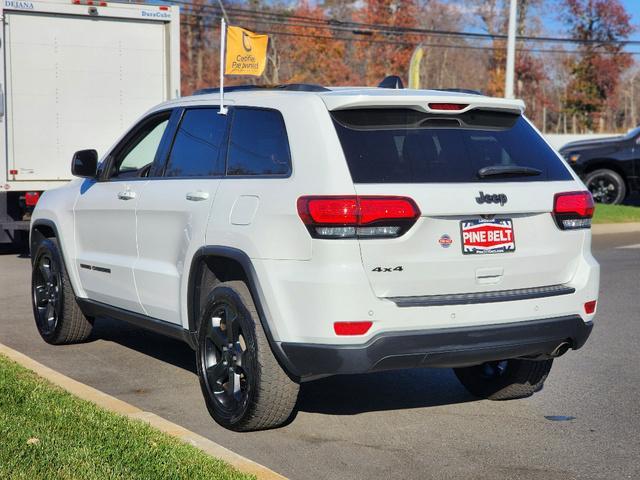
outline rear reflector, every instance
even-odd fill
[[[26,192],[25,195],[25,202],[26,206],[32,207],[36,205],[40,197],[40,192]]]
[[[442,103],[429,103],[428,105],[431,110],[452,111],[457,111],[465,109],[469,105],[467,104]]]
[[[590,228],[595,206],[590,192],[586,191],[572,192],[555,194],[553,215],[559,228],[563,230]]]
[[[592,314],[594,313],[596,308],[597,302],[598,301],[595,300],[587,302],[584,305],[584,309],[586,314]]]
[[[420,212],[414,201],[407,197],[380,196],[306,196],[298,199],[297,204],[298,213],[314,238],[369,238],[396,237],[401,235],[409,229],[420,216]]]
[[[360,321],[356,322],[334,322],[334,330],[337,335],[363,335],[369,330],[372,325],[372,321]]]
[[[16,175],[18,174],[18,170],[16,169],[11,169],[10,171],[9,169],[9,174],[12,175]]]

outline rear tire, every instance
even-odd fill
[[[592,194],[595,202],[607,204],[619,204],[623,202],[626,196],[626,185],[624,179],[615,171],[608,169],[598,169],[588,174],[585,178],[584,183]]]
[[[506,400],[529,397],[542,388],[552,366],[553,360],[547,360],[537,361],[521,359],[512,359],[503,361],[489,362],[475,366],[454,369],[456,376],[469,392],[478,397],[493,400]]]
[[[275,358],[263,329],[251,295],[245,283],[241,281],[230,281],[219,284],[212,290],[203,310],[198,335],[197,366],[201,387],[208,411],[215,421],[225,428],[236,431],[249,431],[273,428],[285,424],[293,414],[300,386],[288,377]]]
[[[84,316],[76,302],[74,293],[62,258],[57,240],[53,238],[43,238],[36,247],[33,259],[32,282],[32,306],[38,332],[46,342],[55,345],[67,344],[83,342],[90,336],[93,326],[93,319]]]

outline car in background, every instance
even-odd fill
[[[565,145],[560,149],[560,153],[580,176],[592,194],[596,202],[608,204],[621,204],[630,193],[640,190],[640,125],[623,136],[571,142]]]

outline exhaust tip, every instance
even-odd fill
[[[571,346],[569,342],[565,341],[561,343],[552,351],[553,352],[549,355],[553,358],[556,358],[561,356],[567,352]]]

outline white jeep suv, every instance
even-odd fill
[[[95,149],[76,152],[71,169],[80,179],[44,195],[33,214],[31,227],[33,311],[40,334],[51,344],[79,342],[90,336],[94,317],[106,315],[185,341],[196,350],[199,377],[208,410],[218,423],[233,430],[255,430],[283,425],[294,412],[299,383],[325,376],[408,368],[451,367],[469,392],[488,399],[508,399],[529,396],[542,387],[555,357],[582,346],[591,332],[598,293],[599,268],[590,251],[593,201],[580,180],[523,115],[523,102],[450,91],[288,85],[275,88],[228,88],[228,115],[219,114],[218,94],[207,92],[160,105],[148,112],[98,162]]]

